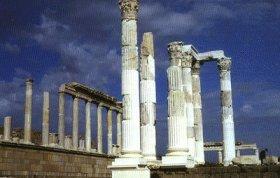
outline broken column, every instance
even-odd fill
[[[42,145],[47,146],[49,143],[49,111],[50,113],[49,109],[50,105],[49,104],[49,92],[44,92],[43,95],[43,111],[42,132]]]
[[[32,120],[32,95],[33,91],[32,90],[33,80],[31,79],[27,79],[26,82],[26,92],[25,109],[25,114],[24,137],[24,143],[29,144],[31,143],[31,138],[32,126],[31,128]]]
[[[107,117],[107,152],[109,155],[112,154],[112,109],[110,108],[108,108]]]
[[[185,101],[185,105],[186,109],[185,111],[187,123],[187,137],[188,144],[187,142],[188,148],[188,155],[193,158],[195,157],[195,143],[194,124],[194,115],[193,96],[192,76],[192,67],[193,57],[190,53],[186,52],[183,52],[182,60],[181,64],[182,68],[182,83],[183,89],[185,96],[184,95]]]
[[[72,125],[72,135],[73,145],[73,149],[77,150],[79,145],[79,127],[78,129],[79,125],[79,120],[78,115],[79,117],[79,99],[78,97],[74,97],[73,102],[73,111],[72,118],[73,116]]]
[[[141,103],[140,107],[141,111],[141,148],[143,156],[148,160],[156,160],[156,131],[155,127],[156,113],[156,95],[155,72],[155,62],[154,55],[153,34],[151,33],[144,33],[143,37],[143,41],[141,45],[141,70],[140,74],[141,78],[140,85],[140,97]]]
[[[120,5],[122,21],[122,85],[123,107],[123,117],[122,126],[123,132],[122,136],[123,138],[122,147],[122,151],[123,157],[141,157],[140,142],[140,117],[139,94],[139,83],[138,60],[137,35],[137,22],[138,4],[138,0],[120,0],[119,5]]]
[[[103,137],[102,122],[102,111],[103,107],[101,103],[99,103],[97,107],[97,149],[98,153],[103,153]]]
[[[188,154],[188,148],[187,129],[186,109],[185,94],[183,90],[182,79],[182,69],[181,64],[183,56],[182,50],[183,44],[182,42],[173,42],[169,44],[168,49],[170,63],[170,67],[167,69],[168,83],[168,144],[168,152],[166,156],[162,158],[163,166],[171,166],[180,165],[188,167],[194,167],[194,163],[193,159]]]
[[[4,133],[3,137],[4,141],[11,141],[11,123],[12,117],[10,116],[8,116],[4,118]]]
[[[91,101],[86,101],[86,123],[85,138],[86,151],[90,152],[91,150]]]
[[[224,158],[223,161],[225,166],[232,164],[232,160],[236,157],[235,152],[235,137],[234,128],[233,113],[232,102],[231,81],[231,77],[230,73],[231,61],[230,59],[221,59],[219,60],[218,61],[218,67],[220,74],[221,96],[221,111],[222,117],[223,131],[223,135],[224,155],[223,153]]]
[[[203,129],[202,112],[201,93],[200,74],[200,68],[201,64],[199,61],[195,60],[193,63],[192,70],[192,74],[193,94],[193,98],[194,116],[195,136],[195,158],[198,164],[203,164],[205,163],[204,148]]]
[[[65,94],[60,88],[59,95],[59,110],[58,127],[59,146],[62,147],[66,146],[65,145],[65,116]]]

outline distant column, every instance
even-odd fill
[[[192,55],[185,52],[184,51],[181,65],[182,67],[182,81],[183,89],[185,96],[185,100],[186,108],[185,112],[186,116],[185,118],[187,121],[187,130],[188,150],[189,150],[188,154],[193,158],[195,158],[195,143],[194,124],[194,113],[193,98],[193,94],[192,75],[192,67],[193,57]]]
[[[42,130],[42,145],[47,146],[49,143],[49,114],[50,110],[49,107],[50,109],[49,98],[49,92],[44,92],[43,97],[43,113]]]
[[[98,130],[97,135],[97,147],[98,153],[103,153],[103,138],[102,140],[103,136],[102,121],[102,111],[103,107],[101,103],[99,103],[99,105],[97,107],[97,130],[98,128],[97,132]]]
[[[7,141],[11,141],[11,123],[12,117],[10,116],[8,116],[4,118],[4,140]]]
[[[122,124],[121,126],[122,119],[122,115],[119,111],[117,114],[117,144],[119,147],[121,151],[122,142],[121,144],[122,140]]]
[[[141,78],[140,85],[140,103],[141,103],[140,107],[141,113],[140,118],[141,116],[141,145],[142,153],[145,159],[150,160],[156,160],[156,130],[155,126],[156,120],[156,94],[155,71],[154,47],[153,34],[149,32],[150,33],[144,33],[143,37],[143,41],[141,45],[141,67],[140,74]]]
[[[78,97],[74,97],[73,102],[73,113],[72,118],[73,116],[72,124],[73,122],[72,131],[73,147],[74,150],[78,149],[79,143],[79,135],[78,137],[79,131],[79,123],[78,125],[79,121],[78,115],[79,113],[79,99]]]
[[[65,96],[64,92],[60,91],[59,94],[59,112],[58,125],[58,129],[59,145],[62,147],[66,146],[65,145]]]
[[[235,152],[235,142],[234,123],[233,118],[232,97],[231,80],[230,69],[231,63],[230,59],[222,59],[218,60],[218,68],[220,72],[221,95],[221,107],[222,121],[223,127],[224,157],[224,165],[227,166],[231,164],[232,164],[232,160],[236,157]]]
[[[195,61],[193,62],[192,71],[192,76],[193,92],[193,96],[194,116],[195,136],[195,158],[198,163],[199,164],[203,164],[205,163],[204,148],[203,130],[202,111],[201,92],[200,73],[200,68],[201,64],[199,61]]]
[[[223,163],[223,155],[222,150],[218,150],[218,163],[221,164]]]
[[[26,93],[25,110],[25,119],[24,136],[24,143],[28,143],[27,144],[31,143],[31,135],[32,129],[31,125],[32,121],[32,97],[33,89],[32,91],[33,80],[31,79],[27,79],[26,82]]]
[[[86,151],[90,152],[91,150],[91,103],[92,102],[88,101],[86,103],[86,126],[85,137]]]
[[[107,150],[109,155],[112,154],[112,111],[109,107],[107,115]]]
[[[237,149],[236,152],[236,157],[240,157],[241,153],[240,155],[240,149]]]
[[[257,158],[259,158],[259,151],[257,147],[255,150],[254,148],[254,152]]]

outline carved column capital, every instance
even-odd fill
[[[193,57],[191,54],[184,52],[182,54],[182,60],[181,64],[183,68],[191,68],[192,67]]]
[[[219,59],[217,65],[218,63],[218,69],[221,71],[229,71],[231,68],[231,60],[229,59]]]
[[[202,64],[200,61],[194,60],[192,63],[192,74],[197,75],[201,74],[200,73],[200,69]]]
[[[137,16],[139,8],[139,1],[137,0],[119,0],[119,7],[121,10],[121,15],[123,20],[137,20]]]
[[[168,44],[168,49],[169,59],[171,63],[171,65],[181,66],[179,65],[181,65],[181,61],[183,56],[182,57],[182,52],[183,42],[173,42]]]

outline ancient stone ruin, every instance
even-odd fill
[[[42,152],[42,159],[51,162],[61,161],[51,172],[41,164],[39,157],[38,162],[41,167],[34,166],[37,170],[36,174],[55,176],[92,177],[135,178],[150,178],[153,174],[161,175],[160,169],[178,172],[205,165],[205,151],[217,151],[219,163],[223,167],[227,167],[233,164],[242,164],[255,165],[260,164],[258,148],[256,144],[246,144],[235,141],[234,122],[232,103],[231,72],[231,58],[225,55],[223,50],[205,52],[201,53],[192,45],[179,41],[169,43],[167,51],[169,55],[169,66],[167,70],[168,90],[168,114],[167,118],[168,128],[168,143],[166,153],[162,158],[157,158],[156,147],[156,78],[153,34],[150,32],[144,33],[140,49],[138,49],[137,26],[139,4],[138,0],[120,0],[119,4],[122,20],[122,40],[122,61],[121,70],[122,102],[102,92],[76,82],[62,84],[59,88],[58,133],[50,133],[50,92],[43,92],[43,99],[42,132],[40,145],[32,143],[32,101],[33,79],[26,79],[26,91],[24,121],[24,131],[23,138],[11,136],[12,129],[11,125],[12,117],[8,116],[4,118],[4,133],[0,143],[7,153],[11,152],[9,147],[27,150],[26,154],[37,155],[38,158]],[[203,125],[200,70],[206,62],[216,63],[218,72],[220,76],[220,86],[221,114],[223,141],[217,142],[205,143],[203,136]],[[72,96],[72,135],[65,135],[65,95]],[[85,101],[85,133],[84,138],[79,138],[79,119],[79,105],[81,101]],[[92,138],[92,130],[91,125],[93,117],[91,111],[92,104],[97,106],[96,120],[97,126],[97,138]],[[104,108],[107,112],[106,124],[107,130],[107,136],[103,135],[102,114]],[[240,156],[240,150],[249,149],[254,150],[254,155]],[[104,153],[103,137],[107,139],[107,153]],[[113,142],[113,128],[117,128],[116,143]],[[71,168],[78,168],[72,175],[68,172]],[[94,139],[97,143],[96,149],[92,143]],[[113,119],[116,119],[116,127],[113,126]],[[40,150],[38,155],[34,150]],[[139,61],[138,51],[141,52]],[[68,162],[74,163],[69,167]],[[115,112],[116,118],[112,118]]]

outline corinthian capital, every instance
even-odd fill
[[[217,65],[218,63],[218,69],[222,71],[229,71],[231,67],[231,60],[229,59],[219,59]]]
[[[191,68],[192,67],[193,57],[191,54],[184,52],[182,54],[182,63],[181,64],[183,68]]]
[[[182,56],[182,52],[183,42],[171,42],[173,43],[169,43],[168,47],[169,59],[170,60],[172,65],[176,65],[177,66],[181,65]]]
[[[129,20],[137,20],[137,16],[139,7],[139,3],[138,0],[119,0],[119,6],[121,10],[121,14],[123,21],[124,19]]]
[[[197,75],[201,74],[200,73],[200,71],[201,65],[202,65],[200,61],[194,60],[192,64],[192,74]]]

